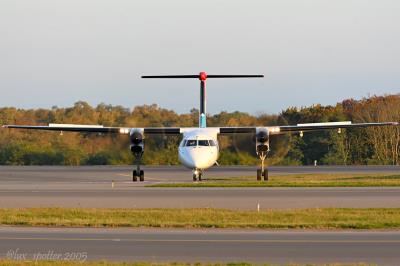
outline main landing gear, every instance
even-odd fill
[[[136,152],[138,153],[133,153],[135,157],[136,170],[133,170],[132,176],[133,176],[132,182],[136,182],[139,180],[141,182],[145,181],[144,180],[144,171],[140,169],[140,164],[143,154],[143,152]]]
[[[139,178],[139,181],[143,182],[144,180],[144,171],[142,170],[133,170],[133,182],[137,182]]]
[[[257,181],[261,181],[263,179],[264,181],[268,181],[269,177],[268,169],[265,166],[265,160],[267,156],[269,149],[267,150],[259,150],[257,153],[261,161],[261,168],[259,169],[257,169]]]
[[[266,169],[260,168],[262,169],[257,169],[257,181],[262,181],[260,180],[264,179],[264,181],[268,181],[269,176],[268,169]]]

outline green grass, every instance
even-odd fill
[[[162,183],[150,185],[148,187],[387,187],[400,186],[400,175],[369,174],[362,175],[358,174],[297,174],[293,175],[283,175],[271,176],[268,182],[255,180],[255,176],[249,177],[215,178],[205,178],[202,182],[172,183]]]
[[[84,262],[62,261],[27,261],[5,260],[0,260],[0,266],[54,266],[52,265],[61,266],[76,266],[80,265],[91,266],[107,266],[105,265],[114,266],[250,266],[255,264],[247,263],[185,263],[155,263],[137,262],[133,263],[121,262]],[[283,264],[286,266],[349,266],[371,266],[374,264],[355,263],[343,264],[339,263],[335,264]],[[270,266],[279,266],[276,264],[259,264],[257,265]]]
[[[235,211],[231,210],[206,208],[198,209],[109,209],[53,208],[29,208],[25,209],[0,209],[0,225],[37,226],[80,227],[141,227],[164,228],[243,228],[266,229],[400,229],[400,208],[372,208],[368,209],[336,208],[287,210],[245,211]]]

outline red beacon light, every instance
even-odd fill
[[[207,79],[207,73],[205,72],[200,72],[199,75],[199,80],[204,81]]]

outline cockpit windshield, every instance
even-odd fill
[[[197,140],[187,140],[186,142],[186,146],[197,146]]]
[[[209,143],[209,141],[207,140],[199,140],[198,142],[198,146],[210,146]]]
[[[192,140],[188,139],[190,140],[184,140],[182,146],[188,147],[203,146],[216,146],[216,145],[215,141],[211,140]]]

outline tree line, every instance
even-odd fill
[[[351,129],[336,131],[305,132],[303,138],[296,134],[271,137],[271,150],[268,163],[275,165],[311,165],[317,160],[318,164],[333,165],[366,165],[373,164],[400,165],[400,127],[377,127],[375,128]],[[85,133],[69,133],[0,129],[0,165],[110,165],[132,164],[133,160],[129,150],[129,138],[125,135],[104,135]],[[49,123],[89,124],[109,126],[140,127],[196,127],[198,123],[198,109],[193,109],[187,114],[178,114],[171,110],[164,109],[154,104],[150,105],[137,106],[132,109],[116,106],[103,104],[93,107],[81,101],[68,108],[34,109],[19,109],[11,107],[0,108],[0,124],[16,124],[45,125]],[[374,96],[358,100],[348,99],[334,105],[324,106],[318,104],[300,108],[290,107],[278,114],[265,114],[253,115],[242,112],[222,112],[207,117],[208,126],[253,126],[290,125],[301,123],[342,121],[367,122],[400,121],[400,94],[396,95]],[[220,136],[221,157],[218,162],[224,165],[253,165],[259,163],[255,153],[255,143],[254,136],[248,135]],[[177,148],[180,138],[167,136],[146,137],[143,163],[153,165],[178,165]]]

